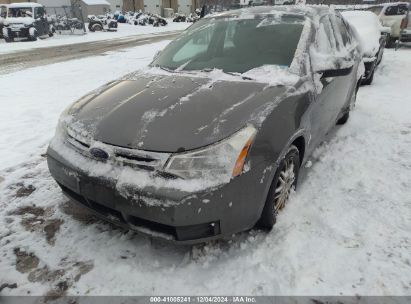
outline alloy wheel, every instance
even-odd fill
[[[285,160],[284,166],[280,172],[277,183],[274,195],[274,203],[273,205],[274,209],[273,211],[275,215],[282,209],[283,209],[290,195],[292,189],[294,189],[296,177],[295,168],[296,170],[295,160],[292,158],[288,158],[290,159]]]

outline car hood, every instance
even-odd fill
[[[140,149],[149,151],[172,152],[180,152],[206,146],[229,136],[246,125],[259,109],[269,102],[284,94],[286,87],[282,86],[270,87],[266,84],[249,81],[215,81],[205,78],[178,76],[163,76],[153,75],[141,77],[137,80],[120,80],[106,86],[103,90],[80,101],[72,107],[70,128],[75,129],[81,127],[80,133],[86,134],[94,140],[117,146]]]
[[[4,25],[15,24],[24,24],[29,25],[34,23],[35,22],[34,18],[28,17],[9,17],[4,20]]]

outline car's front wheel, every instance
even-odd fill
[[[292,190],[296,188],[300,164],[299,150],[295,145],[291,145],[286,154],[280,163],[273,179],[265,204],[261,217],[257,225],[262,228],[271,229],[275,223],[278,212],[283,209],[287,201]]]
[[[38,36],[37,30],[33,27],[32,26],[29,30],[29,40],[32,41],[36,41]]]

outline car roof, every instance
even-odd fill
[[[8,5],[9,8],[13,8],[26,7],[43,7],[43,5],[37,3],[27,2],[23,2],[19,3],[13,3]]]
[[[283,14],[299,16],[304,16],[311,19],[315,16],[321,16],[331,12],[331,10],[328,6],[324,5],[307,5],[303,6],[297,5],[278,5],[276,6],[260,6],[245,8],[238,9],[220,13],[209,15],[208,14],[207,18],[219,18],[238,17],[251,18],[258,15],[269,15],[278,13]]]
[[[408,2],[389,2],[391,3],[376,4],[369,7],[386,7],[393,6],[401,4],[403,5],[403,4],[407,5],[411,4]]]

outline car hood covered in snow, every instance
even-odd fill
[[[207,78],[180,76],[146,75],[136,80],[132,79],[120,80],[110,84],[97,93],[87,96],[72,106],[70,111],[71,117],[68,127],[78,134],[82,134],[94,140],[117,146],[140,149],[151,151],[172,152],[196,149],[213,143],[229,136],[247,124],[251,117],[255,116],[259,109],[269,102],[284,94],[286,86],[267,86],[267,84],[250,81],[214,81]]]

